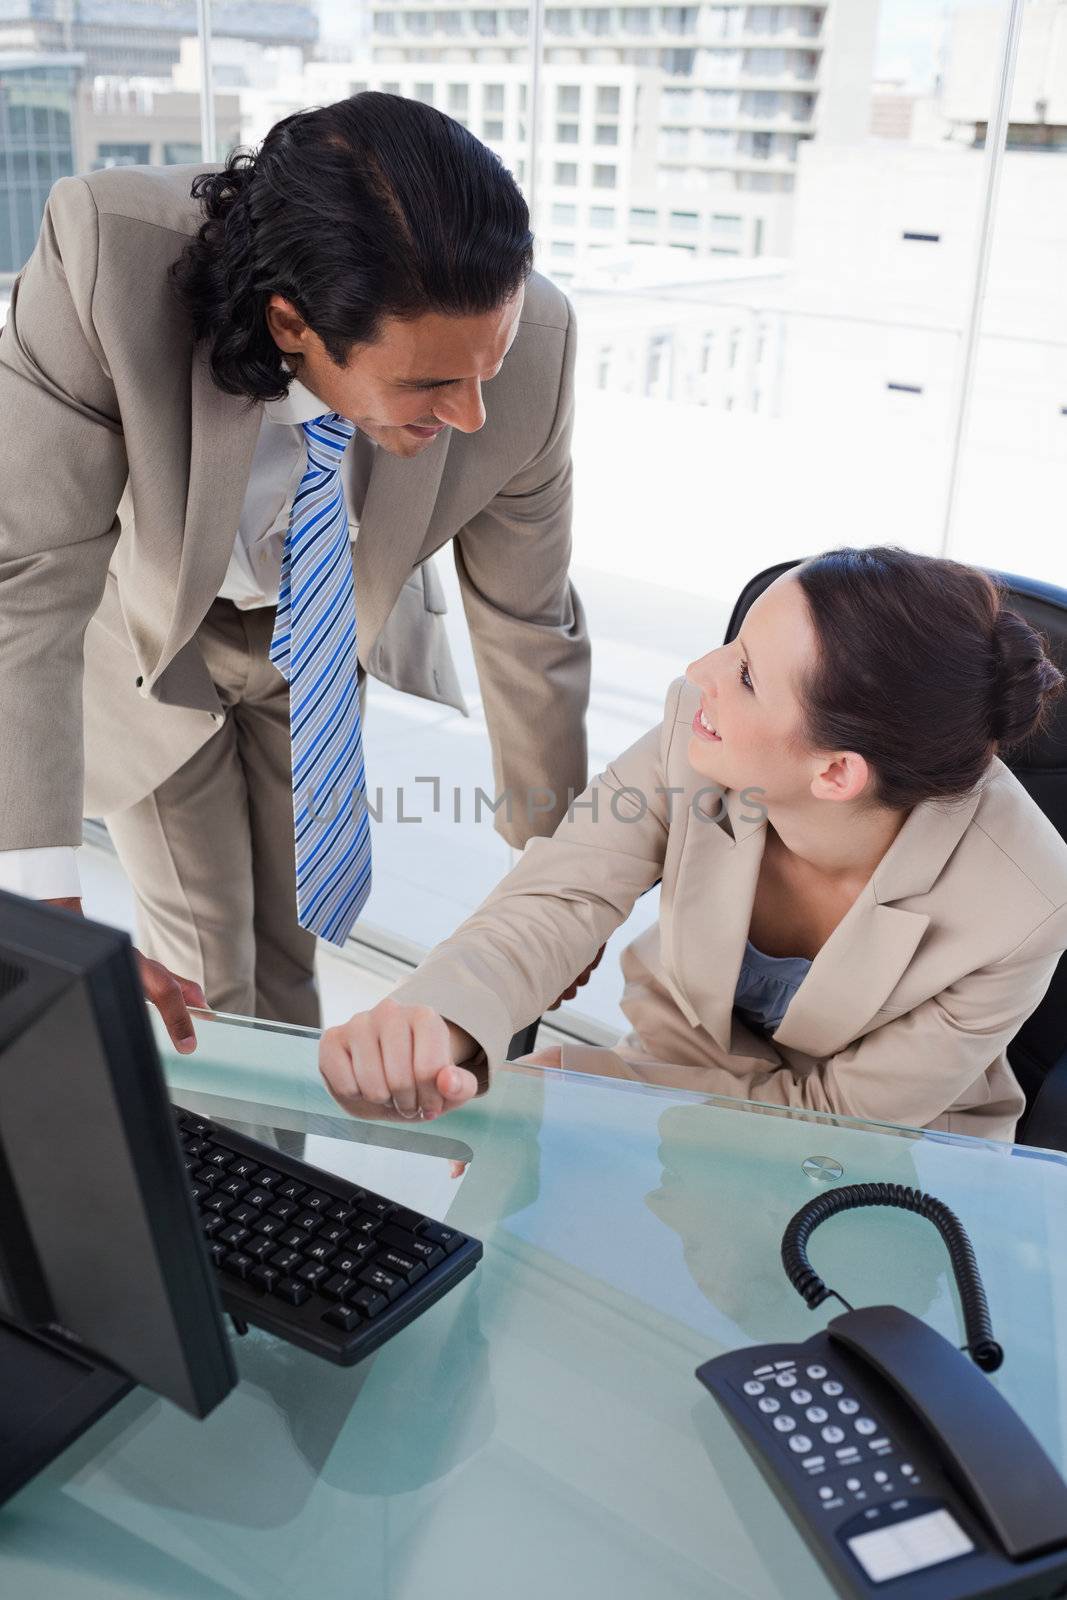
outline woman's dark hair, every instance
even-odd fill
[[[203,204],[206,220],[171,271],[178,298],[191,316],[196,339],[211,341],[210,363],[215,382],[227,392],[264,400],[282,398],[290,381],[266,322],[266,305],[274,292],[290,300],[337,364],[344,364],[353,345],[376,342],[384,317],[410,318],[428,312],[467,316],[497,309],[516,293],[532,269],[533,242],[526,202],[501,160],[456,121],[419,101],[367,91],[331,105],[289,116],[271,128],[257,154],[234,152],[222,171],[197,175],[191,194]]]
[[[870,762],[875,782],[873,800],[891,808],[909,808],[922,800],[959,798],[982,779],[994,755],[1035,733],[1065,681],[1047,655],[1042,637],[1008,606],[994,581],[984,572],[953,561],[909,553],[896,547],[838,548],[805,562],[795,571],[809,607],[818,643],[817,660],[801,686],[805,741],[818,750],[853,750]]]

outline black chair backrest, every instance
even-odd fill
[[[1027,1097],[1030,1109],[1047,1077],[1059,1063],[1059,1071],[1067,1076],[1067,953],[1061,958],[1046,997],[1009,1045],[1008,1057]],[[1044,732],[1008,753],[1004,760],[1061,835],[1067,841],[1067,693],[1057,701]],[[1067,674],[1067,590],[1031,579],[990,570],[990,574],[1007,592],[1010,604],[1045,637],[1051,658]],[[726,631],[726,643],[734,640],[751,605],[777,577],[800,563],[788,560],[766,569],[749,580],[736,602]],[[1067,1121],[1054,1140],[1045,1119],[1040,1140],[1067,1149]],[[1025,1121],[1019,1129],[1020,1140],[1028,1137]]]

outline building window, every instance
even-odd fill
[[[670,222],[672,227],[687,231],[695,231],[699,226],[699,213],[693,212],[672,210],[670,214]]]
[[[611,12],[608,8],[595,9],[589,8],[583,10],[581,14],[581,24],[583,31],[598,35],[605,35],[611,31]]]
[[[593,188],[612,189],[616,187],[616,180],[617,170],[615,166],[594,164],[593,169]]]
[[[617,146],[619,138],[618,124],[610,124],[598,123],[595,127],[594,141],[598,145]]]
[[[163,161],[165,165],[202,164],[202,148],[200,143],[165,142],[163,146]]]
[[[430,105],[434,105],[434,86],[432,82],[424,82],[414,84],[413,97],[426,104]]]
[[[596,228],[614,228],[616,220],[616,212],[614,207],[606,206],[591,206],[590,211],[590,225]]]
[[[504,121],[497,119],[491,119],[484,122],[483,138],[488,141],[502,141],[504,137]]]
[[[554,166],[554,184],[559,187],[577,187],[577,163],[560,163],[556,162]]]
[[[577,224],[577,206],[573,204],[561,203],[554,203],[551,208],[551,220],[554,225],[573,226]]]
[[[577,143],[579,136],[579,124],[570,122],[558,122],[556,126],[556,142],[561,143]]]
[[[570,241],[556,240],[552,242],[552,252],[555,257],[573,257],[576,252],[576,246],[574,242]]]
[[[151,147],[146,143],[116,142],[98,144],[94,165],[96,169],[135,165],[146,165],[150,163]]]
[[[469,92],[467,84],[448,84],[448,108],[450,112],[464,114],[468,111]]]
[[[631,227],[648,228],[654,228],[657,224],[658,214],[655,209],[631,208],[629,215]]]
[[[483,110],[487,112],[498,112],[504,110],[504,86],[499,84],[486,84],[483,89]]]
[[[620,110],[620,91],[618,87],[599,86],[596,92],[596,111],[598,115],[618,115]]]
[[[720,214],[711,214],[711,220],[712,228],[716,235],[733,238],[740,237],[742,228],[742,217],[738,215]]]
[[[472,21],[475,33],[484,37],[497,35],[497,13],[493,11],[484,11],[480,10],[471,12]]]
[[[580,111],[581,90],[579,86],[566,86],[562,85],[557,87],[556,107],[558,115],[577,115]]]

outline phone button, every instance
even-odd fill
[[[821,1381],[827,1377],[827,1370],[824,1366],[818,1365],[811,1365],[806,1370],[807,1377],[813,1381]]]
[[[821,1436],[826,1443],[832,1445],[839,1445],[845,1440],[845,1432],[838,1426],[832,1425],[823,1428]]]
[[[835,1398],[842,1395],[844,1391],[841,1383],[836,1380],[829,1380],[822,1384],[822,1392],[829,1397]]]
[[[751,1397],[755,1397],[764,1394],[765,1390],[765,1385],[761,1382],[755,1379],[744,1382],[744,1392]]]
[[[783,1388],[792,1388],[796,1383],[796,1376],[795,1372],[781,1372],[776,1375],[775,1381],[777,1385]]]
[[[826,1409],[820,1406],[813,1406],[808,1408],[805,1414],[807,1420],[814,1425],[822,1425],[828,1421],[829,1414]]]
[[[861,1436],[868,1436],[873,1434],[877,1431],[878,1425],[874,1420],[866,1417],[858,1417],[854,1425],[856,1430]]]
[[[775,1397],[767,1396],[758,1401],[758,1407],[763,1414],[772,1415],[780,1410],[780,1403]]]
[[[821,1486],[818,1492],[819,1498],[825,1501],[834,1498],[834,1489],[828,1486]]]
[[[813,1397],[810,1391],[803,1388],[797,1388],[792,1393],[790,1397],[793,1403],[799,1406],[806,1406],[810,1404]]]
[[[838,1403],[838,1409],[841,1414],[848,1416],[854,1415],[860,1410],[859,1402],[851,1398],[843,1398]]]
[[[807,1436],[800,1434],[794,1434],[788,1441],[790,1449],[799,1454],[809,1454],[813,1447],[812,1442]]]
[[[796,1425],[795,1419],[791,1415],[784,1414],[775,1417],[773,1425],[776,1430],[783,1433],[790,1433],[795,1429]]]

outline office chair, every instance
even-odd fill
[[[1026,1095],[1027,1108],[1017,1130],[1017,1142],[1067,1152],[1067,953],[1061,958],[1045,998],[1008,1046],[1008,1059]],[[1067,840],[1067,694],[1058,699],[1044,732],[1009,753],[1006,763],[1065,840]],[[1011,605],[1047,639],[1050,654],[1061,670],[1067,673],[1067,589],[988,568],[991,576],[1005,587]],[[788,560],[766,569],[749,580],[735,604],[726,633],[726,643],[736,638],[749,607],[776,578],[800,563]]]

